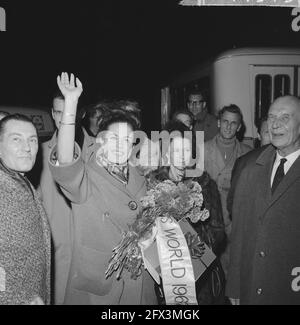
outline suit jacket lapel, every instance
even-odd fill
[[[282,195],[300,176],[300,156],[299,156],[290,168],[287,173],[277,187],[272,197],[270,204],[272,204],[279,199]]]
[[[232,169],[237,158],[241,156],[242,154],[241,146],[238,140],[236,138],[235,140],[235,144],[229,161],[226,163],[225,167]]]
[[[55,144],[56,146],[57,140],[57,130],[56,130],[53,135],[51,139],[49,140],[48,144],[49,152],[54,146]]]
[[[284,177],[281,182],[276,189],[273,195],[271,193],[271,176],[273,165],[275,159],[276,151],[273,146],[269,145],[267,149],[263,151],[256,161],[256,164],[261,165],[261,169],[258,180],[258,198],[257,205],[259,210],[259,214],[261,218],[263,218],[268,209],[285,193],[288,189],[300,176],[300,157],[297,159]]]
[[[213,145],[212,152],[215,156],[215,159],[212,159],[212,161],[217,167],[217,171],[218,173],[222,171],[226,168],[225,163],[221,153],[218,147],[217,143],[217,139],[216,136],[213,140]],[[211,158],[212,157],[214,156],[210,154]]]
[[[271,199],[271,187],[270,183],[273,164],[276,152],[273,146],[270,145],[264,150],[256,160],[256,164],[259,165],[259,173],[257,179],[257,195],[256,193],[257,198],[256,205],[260,218],[262,219],[270,205]]]

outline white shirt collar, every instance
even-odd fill
[[[291,166],[296,160],[300,155],[300,149],[299,149],[294,152],[284,157],[279,154],[277,150],[276,156],[275,163],[279,163],[282,158],[288,159],[287,160],[286,164],[287,163]]]

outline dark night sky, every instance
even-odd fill
[[[84,84],[83,103],[93,102],[99,97],[129,97],[139,99],[145,108],[144,117],[159,117],[159,111],[154,108],[154,99],[161,85],[177,73],[189,66],[209,58],[226,49],[245,46],[300,46],[300,32],[293,32],[291,27],[292,17],[290,8],[210,7],[183,7],[176,4],[180,1],[157,0],[117,1],[112,0],[82,1],[25,1],[19,2],[12,0],[8,2],[2,1],[0,5],[6,9],[7,19],[7,32],[0,34],[1,57],[0,104],[20,104],[49,106],[50,97],[56,87],[55,80],[58,73],[62,71],[70,71],[78,75]]]

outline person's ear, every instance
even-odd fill
[[[205,100],[203,104],[203,109],[206,109],[207,105],[207,102]]]
[[[239,127],[238,127],[236,132],[240,132],[239,131],[241,128],[242,124],[240,124]]]
[[[220,128],[220,118],[219,120],[218,118],[217,123],[218,128]]]
[[[54,121],[54,111],[52,107],[51,112],[51,114]]]

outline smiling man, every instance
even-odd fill
[[[292,285],[297,274],[292,271],[300,265],[300,220],[299,216],[300,206],[299,194],[300,187],[300,102],[298,98],[291,96],[284,96],[275,100],[269,109],[268,118],[268,127],[272,145],[266,147],[256,159],[248,163],[243,170],[237,183],[233,207],[233,222],[230,263],[227,287],[227,294],[233,304],[300,304],[300,292],[294,289]]]
[[[37,131],[30,119],[23,115],[15,114],[3,118],[0,122],[0,272],[0,304],[30,304],[49,303],[50,293],[50,233],[45,213],[37,194],[31,184],[25,176],[34,166],[38,149]]]

